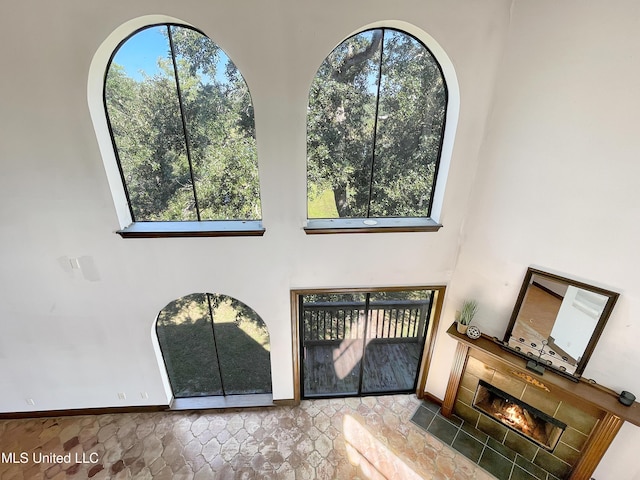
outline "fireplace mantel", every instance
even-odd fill
[[[538,375],[526,369],[526,360],[510,352],[486,335],[474,340],[457,332],[454,323],[446,332],[458,342],[455,356],[442,408],[443,415],[450,416],[453,412],[461,381],[470,357],[499,369],[504,374],[514,377],[530,386],[588,413],[598,419],[580,456],[567,478],[571,480],[589,480],[599,462],[625,421],[640,427],[640,404],[636,402],[630,406],[625,406],[620,403],[615,392],[585,380],[575,382],[549,371],[542,375]]]

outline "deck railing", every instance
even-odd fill
[[[366,340],[407,341],[420,341],[424,335],[430,303],[430,300],[383,300],[369,302],[368,316],[365,302],[316,302],[304,303],[302,307],[303,323],[304,342],[332,342],[350,339],[368,338]]]

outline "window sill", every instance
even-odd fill
[[[244,221],[237,220],[233,221],[198,221],[136,222],[116,232],[123,238],[154,238],[177,237],[212,237],[235,236],[262,236],[266,232],[260,220],[250,220]]]
[[[201,397],[175,398],[171,404],[170,409],[175,411],[213,409],[241,408],[271,407],[276,406],[273,400],[272,394],[248,394],[245,395],[209,396]]]
[[[430,218],[356,218],[350,219],[340,218],[338,219],[309,219],[304,229],[306,234],[330,234],[353,233],[376,233],[399,232],[436,232],[443,226]]]

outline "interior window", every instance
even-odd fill
[[[225,295],[206,293],[197,293],[182,297],[168,304],[159,313],[156,325],[156,332],[174,397],[179,398],[257,394],[271,393],[270,346],[268,329],[263,321],[255,311],[239,300]]]
[[[202,233],[207,230],[234,230],[230,222],[255,221],[254,227],[260,229],[261,209],[254,119],[251,98],[247,85],[239,70],[222,49],[201,32],[186,26],[169,24],[144,27],[125,39],[114,52],[105,75],[104,102],[113,143],[133,222],[130,233],[146,229],[157,233],[178,229],[183,235],[192,230]],[[142,222],[155,222],[152,227],[135,225]],[[189,222],[176,227],[174,222]],[[206,225],[193,225],[197,222],[207,222]]]
[[[431,210],[444,133],[447,102],[447,86],[440,66],[428,48],[412,35],[390,28],[379,28],[361,32],[349,38],[336,47],[320,66],[310,89],[307,123],[307,188],[308,234],[321,227],[361,226],[367,227],[392,225],[384,219],[394,219],[393,225],[427,225]],[[339,221],[347,219],[361,219],[359,223]]]

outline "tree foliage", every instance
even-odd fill
[[[203,34],[190,28],[176,25],[160,25],[142,31],[135,35],[156,34],[156,41],[150,51],[135,51],[138,57],[127,55],[130,41],[124,42],[114,57],[106,76],[105,101],[114,141],[135,221],[259,219],[261,214],[254,118],[250,94],[242,75],[221,49]],[[307,124],[308,200],[332,191],[335,205],[330,214],[321,211],[313,215],[348,217],[423,217],[429,214],[445,119],[446,87],[438,64],[427,48],[412,36],[394,29],[374,29],[357,34],[344,41],[321,64],[310,90]],[[156,57],[157,68],[134,74],[139,65],[144,70],[144,56]],[[131,43],[131,50],[141,48]]]
[[[439,66],[427,48],[410,35],[392,29],[375,29],[357,34],[344,41],[328,56],[318,70],[311,88],[307,126],[308,132],[308,175],[309,195],[329,189],[333,191],[339,217],[377,217],[428,216],[436,167],[438,163],[445,116],[446,88]]]

